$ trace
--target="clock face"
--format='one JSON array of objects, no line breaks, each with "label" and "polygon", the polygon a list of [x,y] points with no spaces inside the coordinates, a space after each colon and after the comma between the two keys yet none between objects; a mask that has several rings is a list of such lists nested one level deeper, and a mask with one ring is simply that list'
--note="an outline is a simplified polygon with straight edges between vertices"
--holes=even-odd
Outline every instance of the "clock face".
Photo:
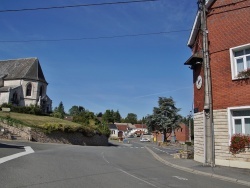
[{"label": "clock face", "polygon": [[202,77],[200,75],[197,77],[196,84],[197,89],[200,89],[202,85]]}]

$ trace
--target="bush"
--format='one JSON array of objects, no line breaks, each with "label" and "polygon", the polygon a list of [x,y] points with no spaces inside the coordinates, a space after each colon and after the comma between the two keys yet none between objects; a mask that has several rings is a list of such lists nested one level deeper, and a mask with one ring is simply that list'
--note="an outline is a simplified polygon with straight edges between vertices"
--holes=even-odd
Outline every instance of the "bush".
[{"label": "bush", "polygon": [[233,155],[237,154],[241,152],[245,152],[245,148],[248,146],[249,147],[250,142],[250,138],[249,134],[248,136],[246,135],[236,134],[232,136],[231,139],[230,151]]},{"label": "bush", "polygon": [[10,108],[12,112],[22,113],[29,114],[38,115],[42,115],[42,111],[39,106],[35,105],[25,106],[14,106],[11,104],[3,103],[1,106],[1,108]]}]

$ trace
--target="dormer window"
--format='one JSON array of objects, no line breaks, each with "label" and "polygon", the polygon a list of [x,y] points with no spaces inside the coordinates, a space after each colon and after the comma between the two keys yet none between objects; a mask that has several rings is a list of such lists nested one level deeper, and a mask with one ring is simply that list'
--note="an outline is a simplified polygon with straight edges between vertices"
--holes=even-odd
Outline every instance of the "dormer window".
[{"label": "dormer window", "polygon": [[26,88],[26,96],[31,96],[32,87],[31,83],[29,83]]}]

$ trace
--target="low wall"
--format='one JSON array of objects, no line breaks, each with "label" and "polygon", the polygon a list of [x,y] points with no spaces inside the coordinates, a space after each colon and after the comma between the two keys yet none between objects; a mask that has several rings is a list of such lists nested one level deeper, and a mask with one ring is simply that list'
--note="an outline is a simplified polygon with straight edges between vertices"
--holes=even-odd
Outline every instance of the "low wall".
[{"label": "low wall", "polygon": [[35,130],[31,130],[31,135],[32,141],[42,142],[43,143],[56,143],[69,144],[78,145],[97,146],[107,146],[108,144],[108,138],[104,135],[97,135],[97,134],[91,137],[87,137],[83,135],[84,134],[78,132],[72,133],[66,133],[59,131],[55,131],[49,134],[46,134],[42,132]]},{"label": "low wall", "polygon": [[24,127],[19,125],[11,126],[6,123],[8,122],[3,123],[5,122],[0,122],[0,126],[3,127],[3,128],[8,130],[11,134],[18,135],[23,139],[26,140],[30,140],[30,134],[31,128],[29,127]]},{"label": "low wall", "polygon": [[78,145],[99,146],[107,146],[108,144],[108,138],[104,135],[99,135],[97,134],[91,137],[84,136],[83,134],[78,132],[72,133],[66,133],[59,131],[55,131],[49,134],[46,134],[40,131],[41,130],[32,129],[29,127],[24,127],[19,125],[11,126],[6,123],[8,122],[0,122],[0,126],[7,130],[12,134],[18,135],[24,140],[34,141],[38,142],[47,143],[58,143],[67,144]]}]

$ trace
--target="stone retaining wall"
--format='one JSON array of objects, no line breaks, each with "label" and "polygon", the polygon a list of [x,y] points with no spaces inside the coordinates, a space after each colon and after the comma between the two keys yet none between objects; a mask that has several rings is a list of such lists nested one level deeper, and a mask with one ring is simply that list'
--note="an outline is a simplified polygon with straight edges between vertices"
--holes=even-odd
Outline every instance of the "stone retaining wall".
[{"label": "stone retaining wall", "polygon": [[6,123],[8,122],[0,122],[0,126],[3,127],[3,128],[8,130],[11,134],[18,135],[23,139],[26,140],[30,140],[30,133],[31,129],[30,127],[26,127],[19,125],[11,126]]},{"label": "stone retaining wall", "polygon": [[91,137],[87,137],[83,135],[84,134],[78,132],[72,133],[66,133],[59,131],[55,131],[49,134],[46,134],[40,131],[34,130],[32,128],[31,133],[31,137],[33,142],[34,141],[45,143],[57,143],[68,144],[79,145],[98,146],[107,146],[108,144],[108,138],[104,135],[99,135],[97,134]]},{"label": "stone retaining wall", "polygon": [[97,134],[91,137],[84,136],[83,134],[78,132],[72,133],[66,133],[59,131],[55,131],[49,134],[46,134],[40,131],[41,130],[32,129],[29,127],[24,127],[20,125],[11,126],[6,123],[8,122],[0,122],[0,126],[7,130],[12,134],[19,135],[22,139],[27,140],[45,143],[56,143],[69,144],[78,145],[99,146],[107,146],[108,144],[108,138],[104,135],[99,135]]}]

